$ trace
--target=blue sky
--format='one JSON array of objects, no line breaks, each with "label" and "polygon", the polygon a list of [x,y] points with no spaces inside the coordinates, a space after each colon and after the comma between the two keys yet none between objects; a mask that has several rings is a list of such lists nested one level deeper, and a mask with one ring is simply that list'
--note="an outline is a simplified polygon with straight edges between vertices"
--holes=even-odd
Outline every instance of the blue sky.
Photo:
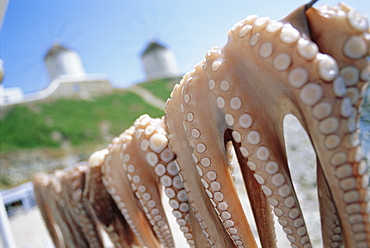
[{"label": "blue sky", "polygon": [[[3,83],[4,87],[21,87],[25,93],[35,92],[46,87],[49,83],[43,60],[44,55],[53,43],[58,41],[65,46],[79,52],[82,62],[87,73],[105,73],[115,87],[125,87],[144,80],[145,76],[141,64],[140,55],[149,39],[157,39],[175,52],[181,74],[192,69],[195,64],[201,61],[207,50],[216,45],[222,46],[226,43],[227,32],[235,23],[249,15],[254,14],[261,16],[268,16],[273,19],[279,19],[307,1],[293,0],[230,0],[226,1],[216,0],[212,1],[140,0],[131,1],[123,0],[77,0],[9,0],[8,7],[0,34],[0,57],[3,61],[6,75]],[[346,2],[364,13],[370,15],[370,0],[352,0]],[[338,4],[338,0],[319,1],[318,6],[325,3]]]}]

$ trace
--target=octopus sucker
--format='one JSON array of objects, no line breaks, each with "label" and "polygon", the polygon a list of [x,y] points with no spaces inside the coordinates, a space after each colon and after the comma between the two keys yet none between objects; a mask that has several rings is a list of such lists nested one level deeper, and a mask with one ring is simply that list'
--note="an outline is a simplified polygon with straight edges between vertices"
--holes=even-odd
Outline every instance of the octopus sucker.
[{"label": "octopus sucker", "polygon": [[[175,247],[175,242],[161,197],[166,197],[173,216],[189,247],[277,248],[274,220],[278,222],[291,246],[308,248],[316,245],[310,235],[290,171],[295,165],[289,165],[284,137],[283,121],[286,115],[295,115],[308,135],[316,154],[316,174],[323,247],[370,247],[370,205],[368,193],[369,180],[359,138],[358,122],[360,105],[370,77],[370,43],[369,24],[366,16],[343,3],[336,6],[326,5],[314,8],[314,0],[278,21],[252,15],[234,25],[228,33],[228,40],[224,47],[215,46],[206,53],[205,58],[183,77],[179,84],[175,85],[165,108],[166,115],[162,118],[152,118],[145,114],[137,118],[133,125],[112,141],[107,148],[92,154],[88,163],[79,164],[66,171],[58,171],[51,175],[41,174],[35,176],[35,195],[47,227],[56,247],[102,247],[101,228],[106,232],[116,247]],[[254,237],[251,220],[246,216],[235,185],[233,168],[240,168],[260,239]]]}]

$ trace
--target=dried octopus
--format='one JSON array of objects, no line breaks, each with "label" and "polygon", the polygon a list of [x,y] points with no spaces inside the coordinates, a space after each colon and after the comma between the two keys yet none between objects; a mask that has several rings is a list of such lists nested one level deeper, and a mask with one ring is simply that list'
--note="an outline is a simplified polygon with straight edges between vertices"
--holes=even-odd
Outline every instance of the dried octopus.
[{"label": "dried octopus", "polygon": [[258,247],[244,212],[233,182],[230,149],[233,148],[245,182],[262,247],[277,247],[273,216],[275,215],[292,247],[312,247],[305,221],[293,185],[288,165],[283,133],[283,119],[288,114],[295,115],[309,136],[317,156],[317,180],[323,247],[370,247],[370,205],[367,191],[369,180],[359,140],[358,125],[359,109],[370,74],[370,38],[368,21],[365,16],[346,5],[313,7],[311,3],[301,7],[280,21],[253,15],[239,22],[229,31],[227,44],[223,48],[215,47],[206,53],[206,57],[174,87],[171,97],[166,104],[166,116],[161,119],[153,119],[146,115],[137,119],[132,127],[113,140],[107,149],[94,153],[87,164],[53,175],[38,175],[34,180],[37,200],[49,231],[57,247],[102,247],[101,231],[105,230],[116,247],[174,247],[174,242],[160,197],[164,191],[180,229],[190,247]]}]

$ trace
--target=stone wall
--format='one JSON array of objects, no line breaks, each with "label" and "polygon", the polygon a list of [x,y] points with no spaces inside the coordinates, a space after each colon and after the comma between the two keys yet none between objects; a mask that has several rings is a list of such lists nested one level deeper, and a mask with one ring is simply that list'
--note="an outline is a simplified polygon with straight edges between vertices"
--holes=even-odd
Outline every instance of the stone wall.
[{"label": "stone wall", "polygon": [[109,81],[105,80],[94,80],[90,81],[80,81],[64,82],[60,82],[58,87],[48,98],[52,99],[65,98],[71,98],[76,97],[84,99],[99,95],[110,93],[113,89]]},{"label": "stone wall", "polygon": [[110,82],[105,75],[95,74],[88,74],[83,76],[67,75],[61,75],[56,78],[44,89],[34,93],[31,93],[11,98],[8,98],[0,100],[0,107],[2,106],[11,105],[40,100],[46,100],[51,99],[53,100],[61,98],[76,98],[87,99],[96,96],[109,93],[114,90]]},{"label": "stone wall", "polygon": [[57,169],[62,169],[73,165],[88,158],[89,154],[81,152],[71,153],[66,153],[62,151],[38,150],[29,150],[27,151],[12,152],[0,155],[0,187],[6,188],[15,186],[30,180],[36,172],[43,172],[50,173]]}]

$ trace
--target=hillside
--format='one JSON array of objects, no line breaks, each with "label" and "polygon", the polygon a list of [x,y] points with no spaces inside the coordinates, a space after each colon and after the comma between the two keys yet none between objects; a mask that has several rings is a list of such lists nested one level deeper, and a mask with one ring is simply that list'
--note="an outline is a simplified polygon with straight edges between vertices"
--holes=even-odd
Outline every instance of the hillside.
[{"label": "hillside", "polygon": [[[29,180],[35,173],[40,171],[49,172],[59,168],[64,168],[87,159],[89,155],[97,149],[101,149],[107,146],[115,136],[117,136],[133,124],[134,120],[145,113],[153,117],[160,117],[164,115],[164,108],[154,104],[153,100],[160,102],[162,107],[170,94],[174,85],[180,81],[176,78],[141,83],[135,86],[135,90],[127,89],[117,89],[112,93],[89,99],[61,99],[52,101],[46,100],[0,108],[0,189],[14,186]],[[143,99],[139,92],[143,90],[150,99]]]},{"label": "hillside", "polygon": [[[79,99],[61,99],[51,102],[46,102],[42,101],[18,105],[2,109],[2,116],[0,122],[0,149],[1,153],[22,149],[45,148],[58,148],[66,144],[73,147],[95,143],[107,142],[109,138],[113,137],[119,134],[131,125],[136,118],[145,113],[149,114],[153,117],[159,117],[164,115],[164,110],[155,107],[146,102],[139,96],[129,91],[115,90],[113,93],[87,100]],[[149,91],[154,95],[164,101],[168,98],[172,89],[174,82],[169,79],[139,84],[139,86]]]}]

